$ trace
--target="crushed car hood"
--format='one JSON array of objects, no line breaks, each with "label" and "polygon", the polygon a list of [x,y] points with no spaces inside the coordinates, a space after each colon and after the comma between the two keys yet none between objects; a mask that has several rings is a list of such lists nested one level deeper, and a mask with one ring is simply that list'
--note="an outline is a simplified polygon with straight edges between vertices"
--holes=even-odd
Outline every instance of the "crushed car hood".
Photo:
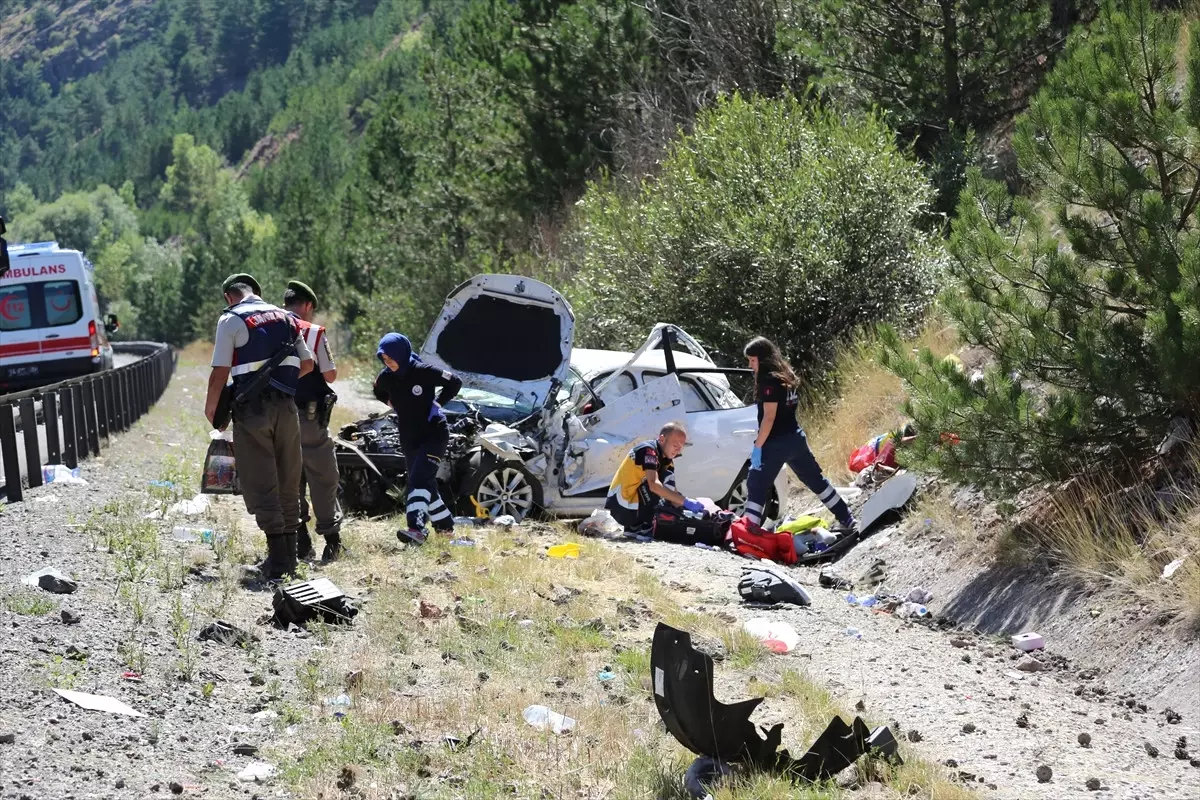
[{"label": "crushed car hood", "polygon": [[468,387],[498,394],[534,408],[544,404],[553,387],[563,382],[568,375],[573,344],[574,314],[564,297],[547,284],[525,277],[510,275],[480,275],[460,285],[449,295],[420,352],[420,358],[428,364],[457,374]]}]

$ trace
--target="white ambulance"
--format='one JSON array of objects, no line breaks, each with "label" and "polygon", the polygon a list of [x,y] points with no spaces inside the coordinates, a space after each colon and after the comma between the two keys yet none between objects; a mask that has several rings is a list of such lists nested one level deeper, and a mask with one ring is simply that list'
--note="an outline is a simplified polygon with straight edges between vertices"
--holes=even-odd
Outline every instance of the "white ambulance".
[{"label": "white ambulance", "polygon": [[106,323],[102,320],[96,292],[92,265],[80,251],[60,248],[57,242],[12,245],[8,246],[9,268],[0,278],[0,395],[10,392],[110,369],[113,364],[113,350],[106,336],[117,329],[117,318],[111,315]]}]

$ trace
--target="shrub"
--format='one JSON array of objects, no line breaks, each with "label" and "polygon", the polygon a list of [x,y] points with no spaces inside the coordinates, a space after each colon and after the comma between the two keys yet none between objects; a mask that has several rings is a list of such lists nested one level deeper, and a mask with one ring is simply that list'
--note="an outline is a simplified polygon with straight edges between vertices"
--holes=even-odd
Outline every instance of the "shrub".
[{"label": "shrub", "polygon": [[571,291],[578,313],[581,343],[597,346],[638,345],[656,321],[678,322],[721,357],[741,363],[741,348],[755,333],[774,337],[806,379],[822,378],[832,366],[836,345],[864,325],[879,320],[907,321],[916,318],[931,299],[942,256],[940,245],[917,230],[913,222],[926,208],[932,193],[918,166],[896,148],[890,129],[876,116],[847,116],[810,107],[797,98],[746,99],[734,94],[700,115],[693,134],[681,137],[668,153],[657,176],[630,186],[611,180],[595,183],[581,202],[574,249],[578,277]]}]

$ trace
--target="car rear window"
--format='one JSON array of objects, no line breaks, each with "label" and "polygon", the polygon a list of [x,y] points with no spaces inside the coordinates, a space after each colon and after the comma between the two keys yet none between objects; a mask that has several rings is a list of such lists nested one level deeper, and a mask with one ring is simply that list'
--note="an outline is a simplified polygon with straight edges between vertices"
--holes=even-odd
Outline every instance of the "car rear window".
[{"label": "car rear window", "polygon": [[0,287],[0,331],[12,331],[64,326],[77,322],[82,317],[82,306],[77,281],[67,280],[5,285]]}]

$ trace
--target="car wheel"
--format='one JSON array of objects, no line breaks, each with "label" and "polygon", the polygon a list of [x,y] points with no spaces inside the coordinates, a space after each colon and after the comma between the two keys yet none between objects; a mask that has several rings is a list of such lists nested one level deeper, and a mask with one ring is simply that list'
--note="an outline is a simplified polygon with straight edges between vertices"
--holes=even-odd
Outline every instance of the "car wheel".
[{"label": "car wheel", "polygon": [[[744,515],[746,503],[748,499],[748,469],[744,468],[728,494],[720,501],[720,505],[739,516]],[[767,504],[765,518],[778,519],[780,504],[777,489],[772,485]]]},{"label": "car wheel", "polygon": [[473,472],[465,483],[459,504],[460,513],[475,515],[470,499],[472,495],[492,518],[510,514],[517,522],[541,512],[543,501],[543,487],[533,474],[518,462],[487,459]]}]

